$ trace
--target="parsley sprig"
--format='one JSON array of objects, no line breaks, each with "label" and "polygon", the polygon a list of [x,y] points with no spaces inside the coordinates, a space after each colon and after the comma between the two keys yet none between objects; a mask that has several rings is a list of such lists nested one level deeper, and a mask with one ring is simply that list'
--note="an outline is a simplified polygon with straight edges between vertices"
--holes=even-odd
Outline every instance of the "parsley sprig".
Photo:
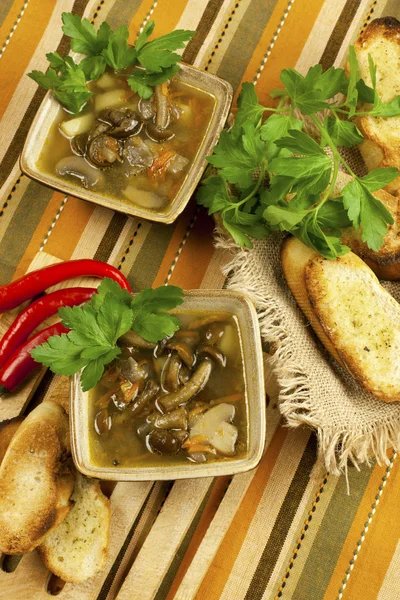
[{"label": "parsley sprig", "polygon": [[[271,91],[271,97],[280,98],[277,108],[264,107],[258,101],[254,86],[244,82],[238,101],[238,110],[233,128],[223,132],[213,154],[208,160],[218,171],[218,175],[207,178],[200,188],[197,196],[198,202],[208,208],[209,214],[220,213],[225,227],[239,246],[252,247],[252,238],[259,239],[266,238],[272,230],[289,231],[326,258],[333,259],[348,252],[349,248],[341,243],[341,229],[352,226],[361,230],[361,238],[372,250],[380,250],[389,223],[393,223],[393,216],[373,194],[398,176],[397,168],[378,168],[361,178],[356,175],[339,151],[339,147],[349,147],[363,142],[363,135],[351,119],[360,116],[390,117],[400,114],[400,95],[387,103],[382,102],[376,90],[376,68],[370,56],[369,61],[371,88],[361,79],[354,47],[350,47],[348,76],[344,70],[332,67],[323,73],[321,65],[311,67],[305,77],[293,69],[284,69],[281,74],[282,89]],[[308,116],[319,133],[319,143],[303,131],[304,122],[294,116],[295,109]],[[353,178],[343,189],[340,197],[332,198],[339,169],[344,168]],[[330,110],[322,122],[319,112]],[[263,123],[263,117],[266,112],[273,113]]]},{"label": "parsley sprig", "polygon": [[154,21],[149,21],[139,36],[134,46],[128,45],[129,31],[127,25],[123,25],[113,31],[107,22],[103,22],[97,31],[89,21],[71,13],[62,13],[62,30],[71,40],[71,50],[86,56],[77,64],[71,56],[61,57],[57,52],[47,53],[47,58],[51,66],[46,73],[35,70],[28,74],[41,88],[53,90],[56,97],[67,110],[74,114],[79,113],[92,95],[86,82],[98,79],[104,72],[107,66],[120,73],[129,67],[140,67],[127,76],[128,85],[142,97],[148,99],[153,95],[155,86],[164,82],[176,75],[180,69],[177,63],[182,58],[176,51],[184,46],[193,36],[195,32],[187,30],[177,30],[150,41],[149,39],[154,30]]},{"label": "parsley sprig", "polygon": [[178,319],[166,311],[183,303],[183,290],[175,286],[164,286],[154,289],[146,289],[133,297],[113,280],[106,278],[101,282],[96,294],[92,296],[91,300],[79,306],[60,308],[58,312],[64,326],[72,330],[67,334],[50,337],[47,342],[33,349],[31,353],[34,360],[48,367],[55,373],[70,376],[82,369],[81,382],[83,391],[91,389],[100,379],[104,370],[104,366],[116,358],[122,352],[117,342],[122,335],[131,329],[150,342],[157,342],[167,336],[171,336],[179,327]]}]

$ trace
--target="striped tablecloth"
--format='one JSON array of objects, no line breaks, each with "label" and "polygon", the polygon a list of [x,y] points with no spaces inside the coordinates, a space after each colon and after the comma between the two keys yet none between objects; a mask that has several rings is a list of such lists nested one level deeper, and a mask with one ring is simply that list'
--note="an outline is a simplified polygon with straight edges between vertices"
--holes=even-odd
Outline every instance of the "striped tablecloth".
[{"label": "striped tablecloth", "polygon": [[[279,85],[279,72],[286,66],[303,71],[319,61],[325,68],[343,63],[348,45],[371,18],[385,14],[400,17],[400,0],[123,0],[0,0],[0,168],[0,285],[24,274],[36,254],[44,251],[63,260],[88,256],[112,263],[122,270],[135,290],[170,282],[186,288],[221,288],[225,282],[220,270],[227,257],[213,248],[213,223],[193,200],[175,224],[167,226],[141,221],[56,192],[22,176],[17,160],[31,122],[45,93],[25,74],[33,69],[46,70],[45,53],[53,50],[68,51],[68,42],[61,34],[61,12],[70,11],[86,16],[96,24],[105,19],[114,27],[128,22],[131,42],[149,18],[155,18],[158,36],[175,28],[197,29],[196,35],[182,54],[184,60],[229,80],[237,92],[243,80],[256,83],[261,102],[269,103],[268,91]],[[277,406],[268,406],[268,449],[258,469],[248,474],[201,483],[202,500],[180,543],[158,577],[157,527],[168,535],[168,512],[162,510],[156,518],[154,529],[143,530],[143,538],[136,548],[134,563],[121,591],[122,599],[237,600],[285,599],[306,600],[398,600],[400,596],[400,486],[399,459],[392,455],[388,467],[377,466],[349,471],[350,496],[345,479],[325,475],[320,481],[310,477],[316,454],[315,438],[307,429],[291,431],[279,425]],[[153,562],[154,580],[144,578],[147,563]],[[4,584],[0,589],[1,600],[12,598]],[[174,485],[165,505],[166,510],[172,496],[182,483]],[[80,592],[69,591],[68,598],[81,600]],[[27,576],[25,599],[30,597],[31,584]],[[175,505],[174,519],[180,520],[179,506]]]}]

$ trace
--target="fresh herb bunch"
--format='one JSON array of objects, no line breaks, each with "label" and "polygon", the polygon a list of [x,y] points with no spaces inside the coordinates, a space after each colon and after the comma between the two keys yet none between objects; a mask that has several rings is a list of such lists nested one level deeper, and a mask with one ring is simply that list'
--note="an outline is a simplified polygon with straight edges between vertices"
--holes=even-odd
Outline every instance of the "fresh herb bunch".
[{"label": "fresh herb bunch", "polygon": [[98,79],[108,66],[118,72],[130,67],[139,66],[143,69],[134,70],[127,78],[130,88],[146,100],[152,96],[155,86],[164,82],[176,75],[180,69],[177,63],[182,58],[175,52],[192,38],[195,32],[186,30],[177,30],[148,42],[155,26],[154,21],[148,21],[133,47],[128,44],[129,31],[127,25],[121,25],[114,32],[106,21],[102,23],[97,32],[89,21],[71,13],[62,13],[62,30],[71,40],[71,50],[87,56],[77,64],[71,56],[61,57],[56,51],[46,54],[50,67],[46,73],[35,70],[28,74],[41,88],[53,90],[56,98],[73,114],[79,113],[93,94],[87,87],[87,82]]},{"label": "fresh herb bunch", "polygon": [[[338,151],[338,147],[349,147],[362,142],[364,138],[354,122],[347,120],[359,116],[389,117],[400,114],[400,96],[385,104],[381,101],[376,90],[376,68],[370,55],[369,64],[372,87],[367,86],[360,76],[355,50],[351,46],[349,56],[349,77],[344,70],[332,67],[323,73],[321,65],[311,67],[305,77],[292,69],[283,70],[280,77],[285,89],[271,91],[271,96],[281,98],[277,109],[260,106],[253,84],[244,83],[238,101],[238,110],[234,125],[230,130],[222,133],[213,155],[207,159],[219,172],[217,176],[206,178],[197,195],[198,202],[208,208],[209,214],[221,213],[223,224],[239,246],[253,247],[250,238],[263,239],[273,230],[289,231],[327,259],[333,259],[348,252],[349,248],[341,243],[341,230],[352,225],[357,229],[362,228],[362,240],[372,249],[377,251],[381,246],[389,224],[393,223],[393,216],[372,193],[385,186],[398,176],[397,168],[377,168],[364,177],[358,177]],[[320,145],[303,131],[303,121],[293,116],[295,108],[310,118],[320,133]],[[344,166],[353,179],[343,189],[340,197],[331,198],[340,165]],[[317,113],[329,108],[329,114],[322,123]],[[273,113],[264,123],[261,119],[266,111]],[[365,110],[357,110],[359,103],[367,103]],[[332,100],[341,92],[340,100]],[[324,149],[329,147],[330,155]]]},{"label": "fresh herb bunch", "polygon": [[50,337],[47,342],[33,349],[31,354],[35,361],[49,367],[54,373],[71,376],[82,369],[81,382],[83,391],[91,389],[100,379],[104,370],[104,366],[116,358],[122,352],[117,342],[122,335],[131,329],[149,342],[157,342],[167,336],[172,336],[179,327],[178,319],[165,311],[180,305],[183,301],[183,290],[175,286],[164,286],[154,289],[146,289],[132,297],[128,290],[122,290],[116,282],[106,277],[90,300],[80,306],[60,308],[58,312],[64,326],[72,330],[67,334]]}]

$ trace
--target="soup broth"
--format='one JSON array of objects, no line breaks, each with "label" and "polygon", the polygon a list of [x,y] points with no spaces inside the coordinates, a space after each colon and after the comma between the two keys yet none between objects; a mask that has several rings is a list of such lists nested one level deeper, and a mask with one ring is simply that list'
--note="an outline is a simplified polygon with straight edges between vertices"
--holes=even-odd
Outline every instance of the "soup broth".
[{"label": "soup broth", "polygon": [[[173,202],[185,180],[206,134],[215,106],[215,97],[175,78],[168,84],[162,84],[150,100],[143,100],[129,88],[125,78],[107,71],[101,78],[89,84],[93,96],[81,115],[72,118],[61,108],[37,162],[37,167],[40,171],[54,175],[126,204],[137,206],[158,213],[165,212]],[[163,110],[163,123],[159,116]]]},{"label": "soup broth", "polygon": [[171,338],[164,340],[154,348],[130,331],[122,339],[123,354],[107,370],[98,384],[89,394],[89,434],[91,461],[99,467],[116,467],[155,466],[163,464],[201,463],[236,459],[246,454],[248,437],[247,426],[247,405],[240,335],[236,317],[229,312],[194,312],[176,313],[182,328]]}]

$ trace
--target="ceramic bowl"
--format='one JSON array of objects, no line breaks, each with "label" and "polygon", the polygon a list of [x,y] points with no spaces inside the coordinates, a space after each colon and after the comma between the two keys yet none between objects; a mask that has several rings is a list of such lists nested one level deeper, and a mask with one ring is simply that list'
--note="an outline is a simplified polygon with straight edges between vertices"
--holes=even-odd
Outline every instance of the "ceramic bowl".
[{"label": "ceramic bowl", "polygon": [[128,481],[171,480],[177,479],[231,475],[247,471],[256,467],[262,457],[265,441],[265,413],[266,409],[261,341],[257,315],[254,305],[248,297],[236,291],[224,290],[195,290],[186,292],[184,302],[179,308],[179,312],[190,311],[226,311],[236,315],[239,328],[247,405],[247,452],[242,456],[223,461],[197,464],[190,462],[175,464],[160,464],[160,466],[110,467],[106,468],[97,466],[95,459],[91,454],[89,439],[89,409],[90,393],[82,391],[78,375],[71,379],[71,402],[70,411],[72,431],[72,455],[77,468],[87,476],[103,479]]},{"label": "ceramic bowl", "polygon": [[177,79],[192,87],[205,92],[212,96],[214,100],[214,108],[204,138],[179,190],[173,201],[164,209],[159,211],[149,210],[142,207],[129,204],[124,200],[119,200],[83,187],[60,177],[40,170],[37,164],[38,160],[55,120],[59,117],[60,104],[54,98],[51,91],[47,93],[38,111],[28,134],[20,159],[20,166],[23,173],[39,182],[63,192],[108,208],[149,220],[168,224],[173,222],[183,210],[187,204],[207,165],[206,158],[211,154],[226,121],[232,101],[232,87],[229,83],[214,75],[182,63]]}]

